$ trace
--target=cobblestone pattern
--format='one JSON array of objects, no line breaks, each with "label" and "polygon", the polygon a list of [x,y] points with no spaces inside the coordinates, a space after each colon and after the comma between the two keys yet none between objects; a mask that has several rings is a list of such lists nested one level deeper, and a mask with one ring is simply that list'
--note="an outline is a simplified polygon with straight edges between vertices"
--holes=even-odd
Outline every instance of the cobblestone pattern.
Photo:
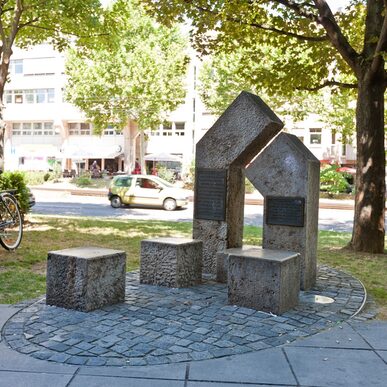
[{"label": "cobblestone pattern", "polygon": [[[325,267],[320,267],[316,286],[312,291],[301,292],[299,306],[279,316],[272,315],[246,308],[227,305],[227,286],[206,279],[201,286],[182,289],[173,289],[139,284],[138,272],[127,273],[126,302],[87,313],[45,305],[44,299],[28,305],[8,321],[3,330],[3,337],[13,349],[36,358],[67,364],[100,366],[145,365],[162,364],[207,359],[249,352],[280,345],[308,336],[328,327],[348,319],[362,307],[365,293],[361,283],[347,274]],[[310,301],[314,294],[333,298],[336,302],[329,304],[318,304]]]}]

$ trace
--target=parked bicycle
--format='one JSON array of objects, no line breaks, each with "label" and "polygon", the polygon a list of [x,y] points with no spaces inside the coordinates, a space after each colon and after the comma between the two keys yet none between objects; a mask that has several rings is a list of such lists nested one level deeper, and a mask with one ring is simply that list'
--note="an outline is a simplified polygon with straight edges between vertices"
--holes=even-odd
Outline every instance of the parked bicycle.
[{"label": "parked bicycle", "polygon": [[11,191],[2,191],[0,194],[0,244],[7,250],[14,250],[20,245],[22,238],[23,233],[22,218],[17,200]]}]

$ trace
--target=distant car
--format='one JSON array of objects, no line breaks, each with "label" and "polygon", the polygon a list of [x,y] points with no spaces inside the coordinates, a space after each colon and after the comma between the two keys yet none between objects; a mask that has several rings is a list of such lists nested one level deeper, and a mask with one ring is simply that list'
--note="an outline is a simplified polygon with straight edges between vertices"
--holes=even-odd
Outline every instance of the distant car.
[{"label": "distant car", "polygon": [[147,175],[121,175],[113,178],[109,188],[108,197],[113,208],[119,208],[122,204],[138,206],[161,207],[168,211],[172,211],[188,204],[188,192],[183,189],[174,187],[173,185],[157,176]]}]

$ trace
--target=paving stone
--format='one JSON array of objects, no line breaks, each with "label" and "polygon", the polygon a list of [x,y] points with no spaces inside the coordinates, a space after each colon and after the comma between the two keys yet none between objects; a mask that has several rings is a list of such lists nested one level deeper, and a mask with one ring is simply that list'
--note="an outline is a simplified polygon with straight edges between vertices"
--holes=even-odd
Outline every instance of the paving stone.
[{"label": "paving stone", "polygon": [[[3,336],[9,346],[20,352],[26,352],[35,358],[63,363],[114,366],[163,364],[175,362],[210,359],[284,344],[298,338],[308,336],[347,319],[362,305],[364,292],[359,282],[346,274],[323,266],[320,270],[315,288],[304,294],[329,296],[338,301],[332,304],[324,305],[304,301],[302,296],[298,306],[280,316],[276,316],[246,308],[227,305],[227,290],[225,285],[216,283],[211,280],[204,280],[204,285],[185,289],[168,289],[139,285],[137,273],[127,273],[127,302],[87,313],[46,306],[43,299],[28,309],[22,309],[4,325]],[[374,318],[375,311],[360,313],[357,318]]]},{"label": "paving stone", "polygon": [[73,356],[66,360],[67,365],[68,364],[77,365],[82,365],[86,364],[89,359],[88,357],[74,356]]}]

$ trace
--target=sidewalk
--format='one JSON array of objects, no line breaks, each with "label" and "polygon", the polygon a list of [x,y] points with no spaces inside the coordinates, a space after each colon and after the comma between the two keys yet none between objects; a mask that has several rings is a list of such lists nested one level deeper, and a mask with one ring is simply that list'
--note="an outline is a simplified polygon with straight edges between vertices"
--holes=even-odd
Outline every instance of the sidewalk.
[{"label": "sidewalk", "polygon": [[[371,321],[372,313],[366,310],[356,314],[364,305],[364,294],[358,281],[344,273],[322,268],[316,288],[301,295],[299,306],[281,316],[277,316],[224,304],[225,292],[221,285],[206,281],[202,286],[185,289],[170,289],[138,284],[136,273],[128,273],[126,302],[87,313],[46,306],[44,300],[12,306],[0,305],[0,327],[2,331],[0,346],[0,387],[103,386],[116,387],[207,387],[278,386],[360,386],[385,386],[387,378],[387,321]],[[334,304],[310,304],[313,293],[333,297]],[[147,365],[135,365],[139,358],[147,359]],[[163,364],[149,365],[155,357]],[[150,348],[158,347],[152,353],[158,356],[149,356]],[[123,351],[121,357],[110,357],[119,351]],[[182,324],[178,329],[173,325]]]}]

